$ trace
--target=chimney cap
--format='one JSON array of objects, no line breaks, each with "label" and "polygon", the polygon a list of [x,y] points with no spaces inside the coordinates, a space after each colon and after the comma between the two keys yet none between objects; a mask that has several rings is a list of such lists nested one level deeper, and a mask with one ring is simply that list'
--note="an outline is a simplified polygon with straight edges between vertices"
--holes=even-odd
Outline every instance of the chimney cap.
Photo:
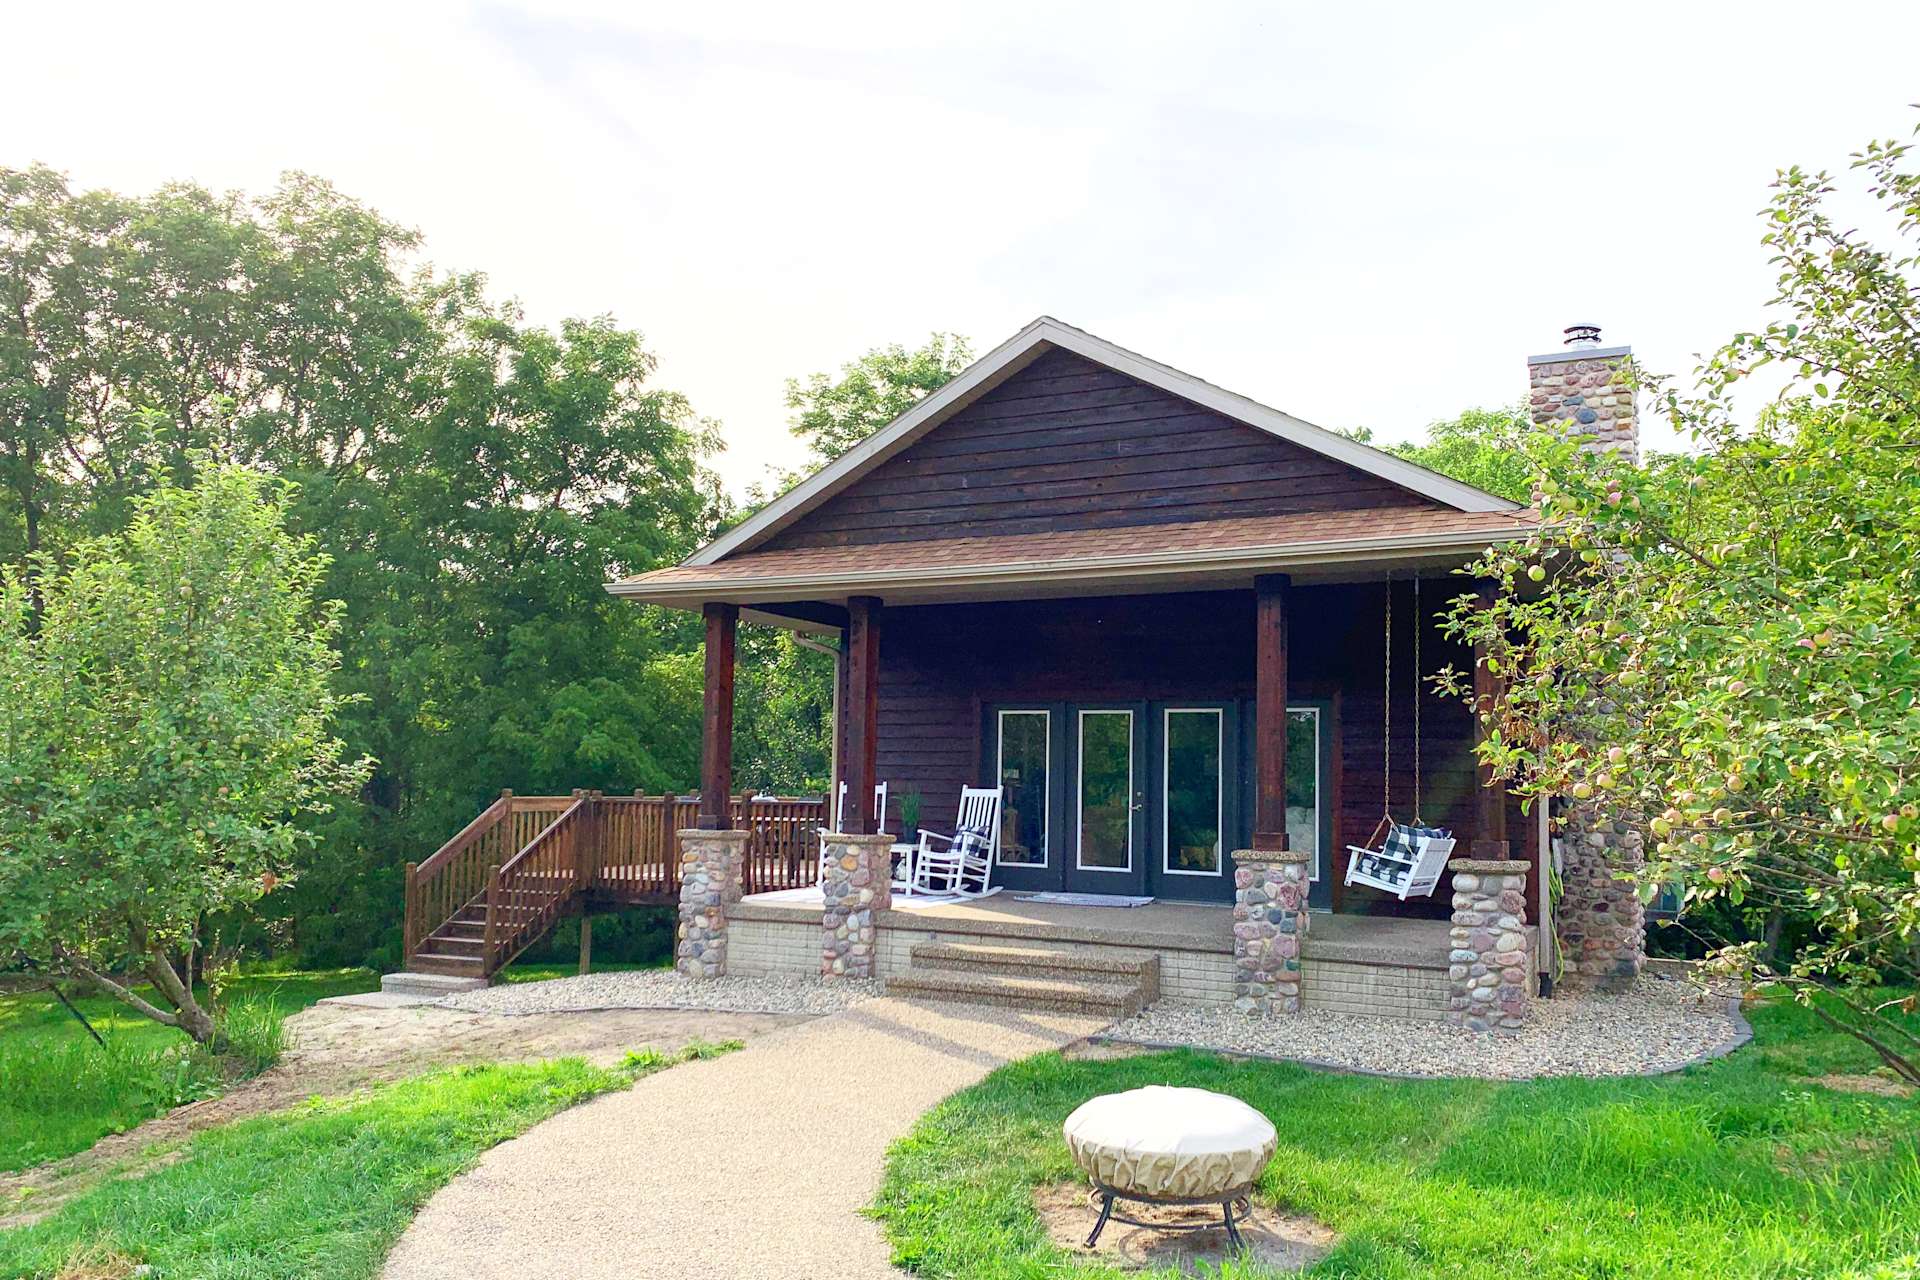
[{"label": "chimney cap", "polygon": [[1550,364],[1583,359],[1611,359],[1629,355],[1632,349],[1625,345],[1606,347],[1600,346],[1601,330],[1599,325],[1588,323],[1577,323],[1563,329],[1563,346],[1553,351],[1528,357],[1529,365]]}]

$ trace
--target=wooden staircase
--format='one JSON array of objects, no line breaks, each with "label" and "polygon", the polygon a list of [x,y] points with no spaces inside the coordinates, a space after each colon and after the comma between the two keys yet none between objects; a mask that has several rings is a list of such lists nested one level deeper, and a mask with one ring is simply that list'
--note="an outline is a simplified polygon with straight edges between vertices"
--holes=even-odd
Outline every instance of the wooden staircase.
[{"label": "wooden staircase", "polygon": [[[568,797],[522,797],[506,792],[424,863],[407,865],[404,943],[406,972],[486,982],[569,914],[677,901],[678,855],[674,833],[695,823],[696,798],[676,796],[609,796],[579,790]],[[825,816],[825,798],[741,798],[733,806],[734,825],[751,833],[744,868],[748,892],[811,884],[817,875],[817,831]]]}]

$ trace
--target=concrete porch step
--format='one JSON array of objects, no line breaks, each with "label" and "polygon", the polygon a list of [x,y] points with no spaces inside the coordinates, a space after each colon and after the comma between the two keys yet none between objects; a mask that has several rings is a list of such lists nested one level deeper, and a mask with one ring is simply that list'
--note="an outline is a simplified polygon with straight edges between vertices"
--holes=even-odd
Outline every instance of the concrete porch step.
[{"label": "concrete porch step", "polygon": [[1159,958],[1093,948],[1057,948],[1034,946],[1006,946],[956,942],[935,942],[915,944],[909,952],[913,969],[942,970],[1056,980],[1138,985],[1147,1004],[1158,998]]},{"label": "concrete porch step", "polygon": [[483,988],[490,984],[482,977],[413,970],[382,975],[381,993],[394,996],[436,999],[440,997]]},{"label": "concrete porch step", "polygon": [[1002,1006],[1081,1014],[1118,1019],[1138,1011],[1145,1002],[1140,984],[1135,981],[1094,981],[1082,978],[1047,978],[942,968],[912,968],[886,979],[887,993],[908,998]]}]

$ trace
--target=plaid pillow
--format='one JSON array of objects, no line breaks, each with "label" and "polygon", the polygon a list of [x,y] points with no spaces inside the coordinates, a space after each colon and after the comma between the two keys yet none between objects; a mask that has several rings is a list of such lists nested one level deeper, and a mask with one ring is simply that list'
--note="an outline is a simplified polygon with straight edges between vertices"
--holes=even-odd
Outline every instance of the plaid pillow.
[{"label": "plaid pillow", "polygon": [[1383,847],[1383,853],[1391,857],[1409,859],[1414,858],[1414,839],[1415,835],[1424,833],[1419,829],[1392,823],[1389,829]]},{"label": "plaid pillow", "polygon": [[953,853],[965,857],[985,857],[989,847],[989,842],[986,834],[978,829],[963,827],[956,832],[951,848]]}]

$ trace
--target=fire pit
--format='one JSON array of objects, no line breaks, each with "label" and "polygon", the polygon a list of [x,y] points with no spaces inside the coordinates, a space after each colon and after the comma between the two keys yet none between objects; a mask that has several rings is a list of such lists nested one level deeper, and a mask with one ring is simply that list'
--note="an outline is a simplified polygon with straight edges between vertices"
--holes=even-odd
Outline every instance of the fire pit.
[{"label": "fire pit", "polygon": [[1243,1244],[1238,1227],[1250,1214],[1249,1193],[1277,1146],[1277,1131],[1263,1115],[1240,1100],[1205,1090],[1159,1085],[1093,1098],[1072,1112],[1062,1129],[1073,1158],[1089,1178],[1100,1203],[1099,1217],[1086,1243],[1091,1249],[1110,1220],[1161,1230],[1209,1230],[1214,1224],[1173,1225],[1147,1222],[1115,1212],[1115,1199],[1159,1205],[1220,1204],[1229,1241],[1237,1248]]}]

